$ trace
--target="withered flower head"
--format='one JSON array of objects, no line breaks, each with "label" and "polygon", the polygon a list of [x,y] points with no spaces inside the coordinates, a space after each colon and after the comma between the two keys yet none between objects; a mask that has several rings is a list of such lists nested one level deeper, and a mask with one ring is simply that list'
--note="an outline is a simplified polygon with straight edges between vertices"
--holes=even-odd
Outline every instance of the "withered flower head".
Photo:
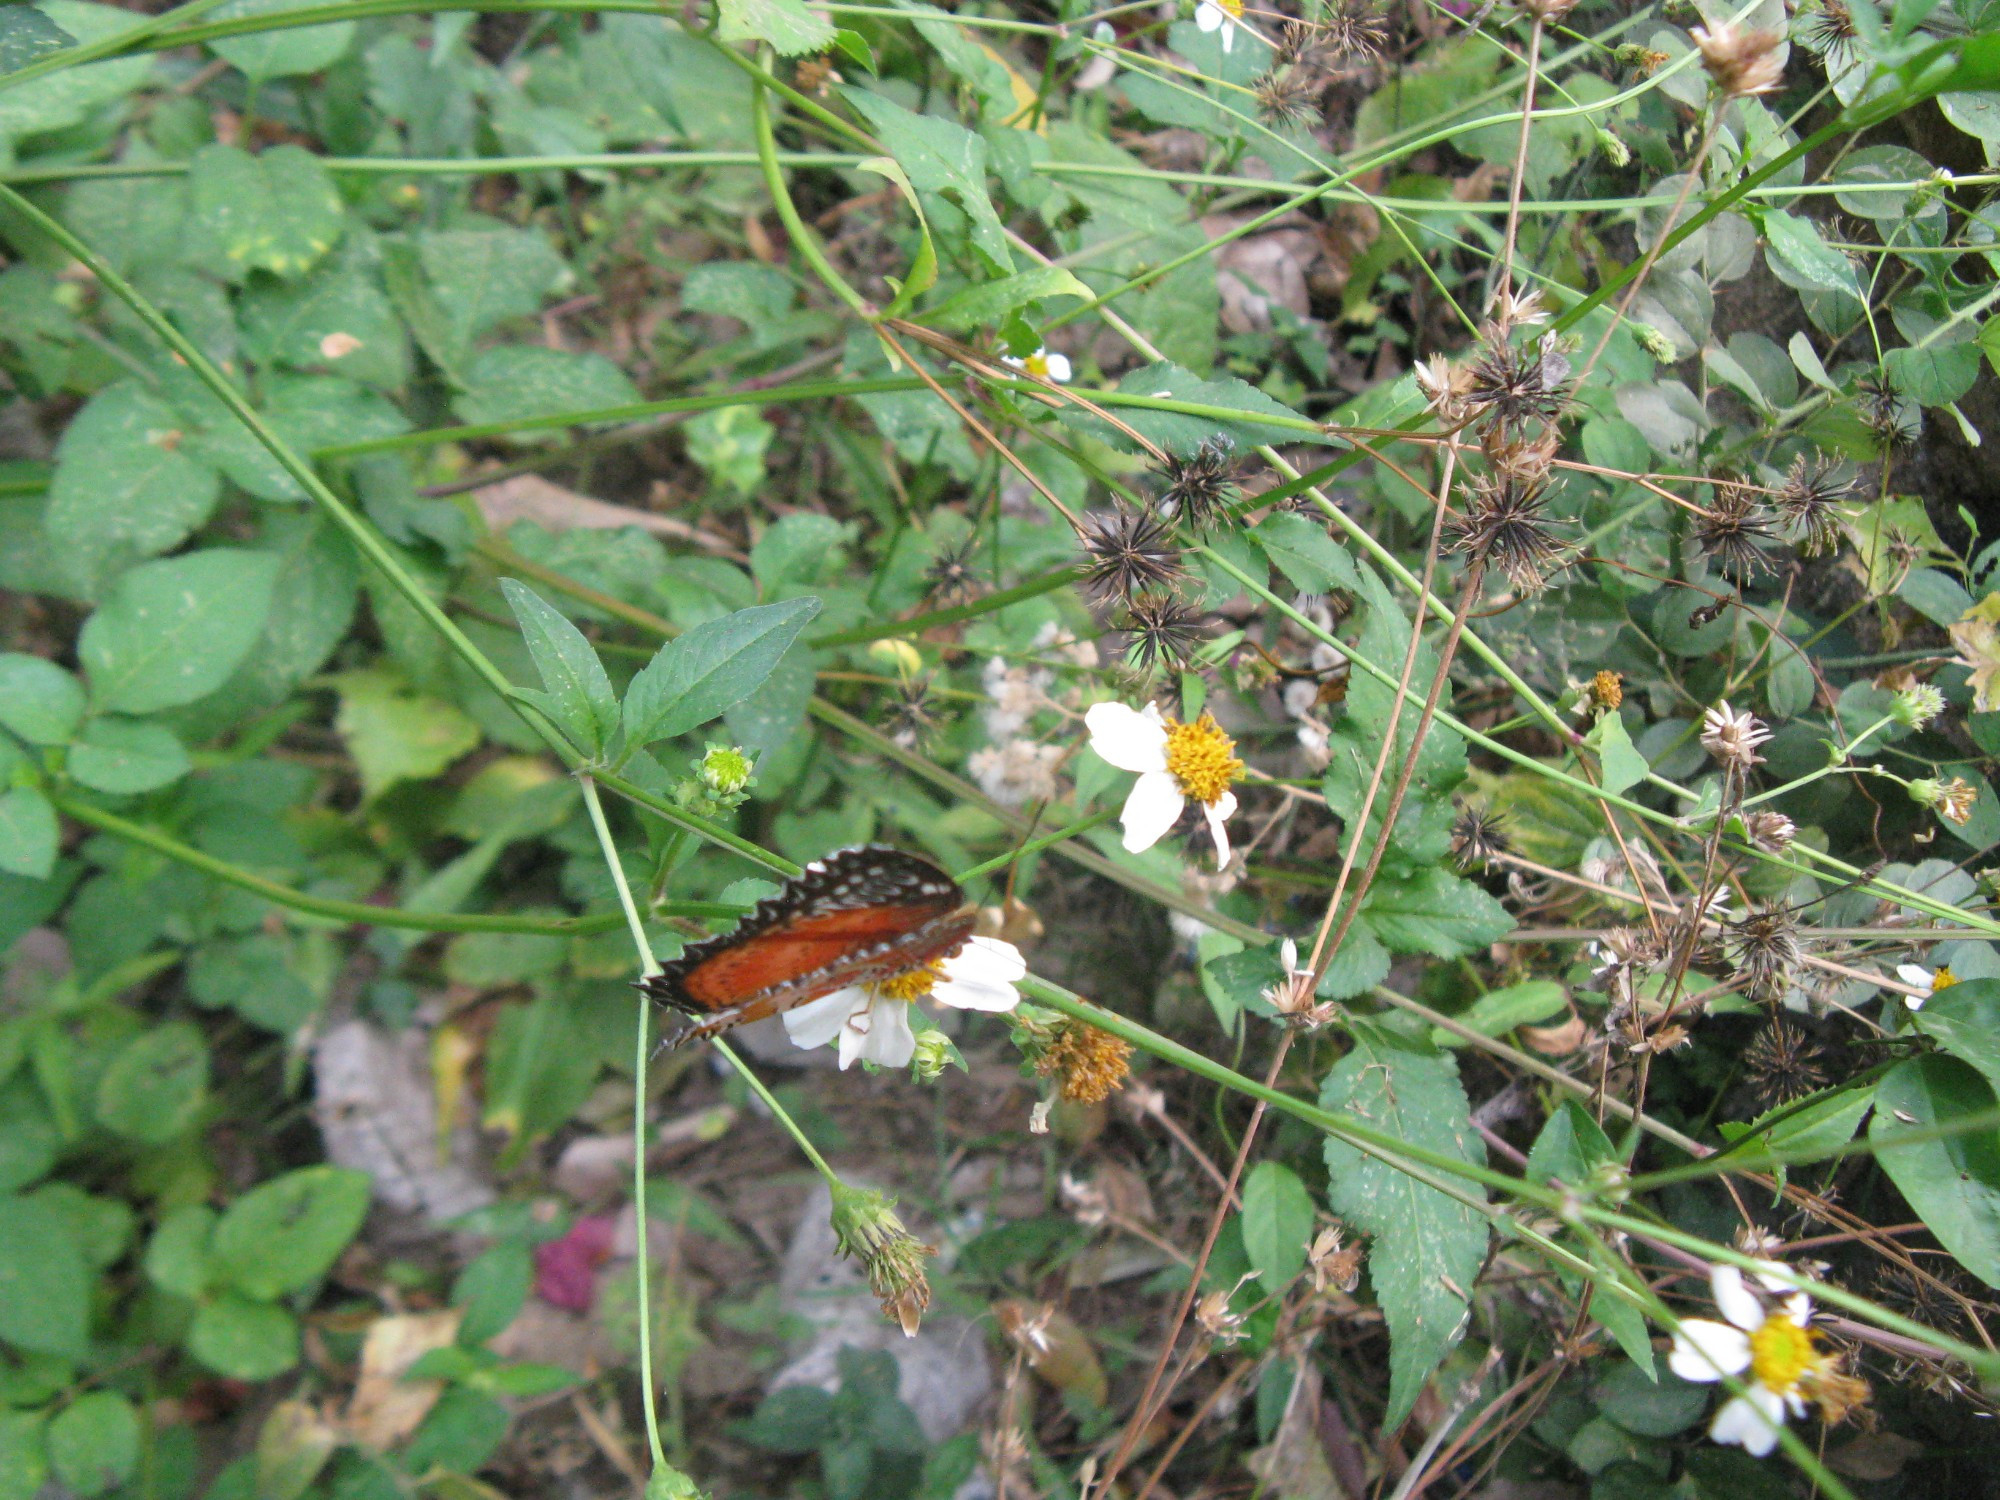
[{"label": "withered flower head", "polygon": [[1523,12],[1548,24],[1560,20],[1573,8],[1577,0],[1517,0]]},{"label": "withered flower head", "polygon": [[1843,70],[1854,61],[1854,47],[1858,34],[1852,13],[1845,0],[1815,0],[1809,7],[1801,7],[1796,15],[1799,39],[1806,48],[1820,58],[1830,76]]},{"label": "withered flower head", "polygon": [[1725,924],[1725,953],[1744,979],[1744,993],[1754,1000],[1769,1001],[1781,998],[1804,954],[1795,921],[1787,908],[1776,907],[1754,912],[1741,919]]},{"label": "withered flower head", "polygon": [[1302,67],[1274,69],[1256,81],[1253,90],[1260,116],[1266,124],[1279,129],[1296,127],[1318,117],[1320,97],[1328,81],[1324,76]]},{"label": "withered flower head", "polygon": [[1706,68],[1719,91],[1728,98],[1758,95],[1776,90],[1782,82],[1783,62],[1776,50],[1785,40],[1779,31],[1743,28],[1725,20],[1711,28],[1693,27],[1690,33],[1700,52]]},{"label": "withered flower head", "polygon": [[1503,818],[1484,809],[1467,806],[1461,809],[1452,826],[1450,848],[1455,862],[1462,871],[1483,864],[1509,849]]},{"label": "withered flower head", "polygon": [[1320,54],[1327,44],[1322,29],[1317,23],[1300,18],[1290,18],[1279,27],[1273,47],[1273,67],[1317,66]]},{"label": "withered flower head", "polygon": [[1800,1026],[1778,1016],[1761,1028],[1744,1053],[1744,1065],[1752,1087],[1764,1110],[1784,1105],[1820,1090],[1828,1080],[1820,1064],[1822,1052]]},{"label": "withered flower head", "polygon": [[1314,1291],[1322,1295],[1330,1288],[1343,1292],[1352,1292],[1358,1284],[1364,1253],[1362,1245],[1345,1245],[1343,1226],[1337,1224],[1320,1230],[1308,1250],[1308,1266],[1312,1274]]},{"label": "withered flower head", "polygon": [[951,607],[969,602],[978,594],[979,586],[971,561],[977,547],[977,536],[968,536],[960,542],[939,552],[925,570],[927,602],[934,607]]},{"label": "withered flower head", "polygon": [[1336,56],[1370,60],[1381,55],[1389,34],[1389,22],[1364,0],[1337,0],[1326,12],[1320,23],[1325,44]]},{"label": "withered flower head", "polygon": [[1858,381],[1856,396],[1859,415],[1885,450],[1904,448],[1912,444],[1921,433],[1922,419],[1916,403],[1896,390],[1894,386],[1877,374],[1869,374]]},{"label": "withered flower head", "polygon": [[1770,809],[1761,809],[1750,814],[1745,820],[1745,831],[1750,842],[1759,848],[1772,853],[1781,853],[1790,846],[1796,835],[1796,827],[1789,817]]},{"label": "withered flower head", "polygon": [[940,724],[939,701],[934,691],[934,675],[927,672],[905,677],[897,685],[889,701],[887,731],[894,742],[906,749],[915,749],[928,739]]},{"label": "withered flower head", "polygon": [[835,1190],[831,1217],[839,1254],[861,1261],[885,1315],[898,1323],[907,1337],[914,1337],[931,1298],[923,1266],[924,1260],[937,1252],[910,1235],[894,1212],[894,1201],[872,1189],[842,1185]]},{"label": "withered flower head", "polygon": [[1705,712],[1699,741],[1711,756],[1726,767],[1744,770],[1762,762],[1763,757],[1755,753],[1757,748],[1772,737],[1770,730],[1750,712],[1735,712],[1725,700]]},{"label": "withered flower head", "polygon": [[1159,502],[1162,510],[1194,529],[1204,529],[1220,518],[1220,513],[1236,495],[1234,440],[1225,434],[1217,434],[1204,439],[1191,456],[1166,455],[1158,466],[1163,482]]},{"label": "withered flower head", "polygon": [[1333,1020],[1339,1012],[1333,1003],[1317,1001],[1315,994],[1315,977],[1311,967],[1300,967],[1296,942],[1287,937],[1281,944],[1280,957],[1283,972],[1279,980],[1262,990],[1262,998],[1271,1005],[1285,1024],[1301,1030],[1314,1030]]},{"label": "withered flower head", "polygon": [[1510,432],[1519,432],[1529,421],[1554,422],[1567,406],[1570,362],[1550,337],[1531,344],[1516,345],[1507,341],[1502,331],[1491,329],[1483,350],[1470,369],[1465,400],[1470,407]]},{"label": "withered flower head", "polygon": [[1771,564],[1760,544],[1773,538],[1756,491],[1740,483],[1724,483],[1717,486],[1706,509],[1697,517],[1693,533],[1698,546],[1724,569],[1740,574],[1771,570]]},{"label": "withered flower head", "polygon": [[1836,507],[1853,495],[1851,472],[1840,462],[1816,451],[1809,459],[1803,455],[1795,458],[1775,498],[1776,509],[1802,553],[1813,556],[1833,550],[1840,543],[1840,520]]},{"label": "withered flower head", "polygon": [[1941,788],[1937,805],[1939,816],[1962,828],[1968,824],[1977,802],[1977,790],[1961,777],[1955,776]]},{"label": "withered flower head", "polygon": [[1458,427],[1470,416],[1466,398],[1471,386],[1471,373],[1465,366],[1455,363],[1442,354],[1434,354],[1415,366],[1413,373],[1416,384],[1439,419],[1448,426]]},{"label": "withered flower head", "polygon": [[1592,678],[1589,691],[1590,701],[1593,707],[1603,710],[1615,710],[1622,705],[1624,698],[1622,674],[1610,669],[1600,669]]},{"label": "withered flower head", "polygon": [[1156,667],[1171,668],[1185,663],[1204,640],[1197,613],[1170,596],[1148,595],[1134,600],[1129,607],[1129,617],[1124,627],[1128,634],[1128,658],[1141,670],[1150,671]]},{"label": "withered flower head", "polygon": [[1479,563],[1502,570],[1516,589],[1525,594],[1539,593],[1547,584],[1549,575],[1564,564],[1563,549],[1551,533],[1554,523],[1543,513],[1548,491],[1544,485],[1523,483],[1509,475],[1476,480],[1468,495],[1465,514],[1450,524],[1451,546]]},{"label": "withered flower head", "polygon": [[1093,1104],[1101,1102],[1123,1086],[1129,1072],[1131,1045],[1105,1031],[1069,1017],[1055,1023],[1034,1065],[1037,1076],[1057,1078],[1061,1097],[1074,1103]]},{"label": "withered flower head", "polygon": [[1102,595],[1113,595],[1129,600],[1148,590],[1169,588],[1185,574],[1167,522],[1152,513],[1120,507],[1110,512],[1084,518],[1082,544],[1089,559],[1085,574],[1088,585]]}]

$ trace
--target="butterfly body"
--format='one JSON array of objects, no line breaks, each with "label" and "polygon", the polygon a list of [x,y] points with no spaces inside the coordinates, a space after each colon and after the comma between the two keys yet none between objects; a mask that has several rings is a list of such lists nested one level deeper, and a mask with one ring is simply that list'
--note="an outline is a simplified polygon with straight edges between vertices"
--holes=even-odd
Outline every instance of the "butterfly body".
[{"label": "butterfly body", "polygon": [[716,1035],[735,1026],[786,1011],[851,985],[883,981],[956,954],[971,934],[975,916],[956,881],[927,860],[886,846],[870,845],[841,849],[810,865],[746,915],[733,930],[694,943],[640,986],[646,993],[687,1015],[692,1022],[666,1040],[669,1048]]}]

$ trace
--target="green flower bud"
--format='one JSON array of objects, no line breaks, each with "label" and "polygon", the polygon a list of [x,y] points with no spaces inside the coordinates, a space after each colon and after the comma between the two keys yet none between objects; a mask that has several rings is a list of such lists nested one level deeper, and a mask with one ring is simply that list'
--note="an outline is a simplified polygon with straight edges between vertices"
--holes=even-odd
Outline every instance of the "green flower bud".
[{"label": "green flower bud", "polygon": [[918,1032],[915,1040],[915,1051],[910,1064],[915,1081],[926,1083],[935,1081],[946,1068],[955,1064],[962,1069],[966,1066],[952,1041],[940,1030],[933,1028]]},{"label": "green flower bud", "polygon": [[714,795],[720,797],[737,797],[755,783],[752,762],[736,747],[710,743],[697,768],[703,785]]},{"label": "green flower bud", "polygon": [[1945,709],[1945,700],[1941,690],[1929,684],[1917,684],[1895,692],[1890,708],[1891,715],[1897,723],[1912,729],[1920,729],[1937,717]]},{"label": "green flower bud", "polygon": [[1906,783],[1906,790],[1912,801],[1923,807],[1937,807],[1943,802],[1945,789],[1943,783],[1931,778],[1919,778]]},{"label": "green flower bud", "polygon": [[1622,168],[1629,164],[1631,157],[1629,147],[1617,136],[1609,131],[1599,128],[1596,132],[1596,145],[1614,167]]}]

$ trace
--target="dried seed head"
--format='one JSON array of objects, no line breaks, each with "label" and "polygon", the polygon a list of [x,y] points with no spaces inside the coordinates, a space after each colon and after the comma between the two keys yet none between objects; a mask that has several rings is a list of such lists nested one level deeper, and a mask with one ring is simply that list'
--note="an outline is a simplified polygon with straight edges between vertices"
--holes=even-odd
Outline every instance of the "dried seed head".
[{"label": "dried seed head", "polygon": [[1058,1078],[1061,1096],[1072,1103],[1099,1104],[1122,1086],[1129,1075],[1131,1045],[1105,1031],[1067,1017],[1056,1024],[1034,1068],[1038,1076]]},{"label": "dried seed head", "polygon": [[1122,508],[1085,518],[1081,543],[1089,559],[1085,580],[1094,591],[1130,601],[1145,591],[1169,588],[1185,575],[1168,523],[1154,514]]},{"label": "dried seed head", "polygon": [[1504,822],[1500,816],[1480,808],[1466,807],[1461,809],[1452,826],[1450,848],[1455,861],[1461,870],[1485,864],[1509,848]]},{"label": "dried seed head", "polygon": [[1803,955],[1795,921],[1787,908],[1778,907],[1752,913],[1738,921],[1725,924],[1725,953],[1744,980],[1744,993],[1759,1001],[1774,1001],[1783,995]]},{"label": "dried seed head", "polygon": [[1480,435],[1481,449],[1493,474],[1510,478],[1522,486],[1539,486],[1545,483],[1561,443],[1561,434],[1555,426],[1544,426],[1531,433],[1511,431],[1496,422],[1486,424]]},{"label": "dried seed head", "polygon": [[1780,813],[1765,808],[1749,814],[1745,822],[1745,830],[1749,841],[1759,848],[1772,853],[1781,853],[1790,846],[1796,835],[1796,829],[1791,819]]},{"label": "dried seed head", "polygon": [[1160,509],[1187,526],[1203,530],[1220,518],[1223,510],[1237,494],[1233,439],[1223,433],[1204,439],[1192,455],[1185,457],[1169,454],[1158,465],[1163,484],[1159,499]]},{"label": "dried seed head", "polygon": [[1592,678],[1589,691],[1590,701],[1595,708],[1602,710],[1616,710],[1622,705],[1624,694],[1621,673],[1608,669],[1600,669]]},{"label": "dried seed head", "polygon": [[1325,45],[1335,56],[1366,61],[1380,56],[1388,39],[1389,22],[1362,0],[1336,0],[1323,17],[1321,27]]},{"label": "dried seed head", "polygon": [[1281,129],[1296,127],[1319,117],[1320,97],[1327,83],[1326,77],[1305,68],[1280,68],[1266,74],[1254,84],[1253,91],[1261,118],[1271,127]]},{"label": "dried seed head", "polygon": [[1853,490],[1851,471],[1838,461],[1816,452],[1809,458],[1803,455],[1795,458],[1775,498],[1776,509],[1802,553],[1816,555],[1834,550],[1840,539],[1840,518],[1836,506],[1851,497]]},{"label": "dried seed head", "polygon": [[1204,640],[1197,613],[1169,596],[1153,595],[1136,599],[1129,605],[1129,617],[1124,626],[1128,634],[1127,654],[1131,662],[1144,672],[1158,667],[1174,668],[1185,663]]},{"label": "dried seed head", "polygon": [[939,552],[926,569],[926,602],[933,607],[951,607],[969,602],[979,593],[979,585],[971,562],[977,547],[977,536],[968,536],[962,541]]},{"label": "dried seed head", "polygon": [[1858,381],[1856,397],[1859,414],[1885,451],[1909,447],[1921,435],[1922,419],[1918,404],[1878,375],[1871,374]]},{"label": "dried seed head", "polygon": [[1822,1052],[1801,1027],[1779,1016],[1761,1028],[1744,1053],[1744,1065],[1753,1090],[1764,1109],[1778,1107],[1818,1091],[1828,1081],[1820,1063]]},{"label": "dried seed head", "polygon": [[1820,59],[1827,73],[1833,75],[1845,70],[1855,59],[1854,47],[1859,35],[1847,0],[1817,0],[1808,7],[1801,7],[1795,16],[1799,42]]},{"label": "dried seed head", "polygon": [[1471,407],[1465,402],[1471,386],[1471,371],[1440,354],[1434,354],[1416,365],[1413,374],[1431,409],[1446,426],[1455,427],[1462,425],[1471,416]]},{"label": "dried seed head", "polygon": [[1977,802],[1977,790],[1960,777],[1955,776],[1940,788],[1935,805],[1940,817],[1961,828],[1968,824]]},{"label": "dried seed head", "polygon": [[894,1202],[875,1190],[843,1185],[835,1190],[831,1217],[839,1254],[861,1261],[886,1316],[899,1323],[907,1337],[914,1337],[931,1298],[923,1266],[924,1260],[937,1252],[909,1234],[893,1210]]},{"label": "dried seed head", "polygon": [[1755,753],[1757,747],[1771,738],[1771,731],[1749,711],[1735,712],[1726,701],[1708,709],[1703,718],[1700,742],[1710,755],[1726,767],[1744,770],[1762,762],[1763,758]]},{"label": "dried seed head", "polygon": [[1481,564],[1502,570],[1516,590],[1525,594],[1539,593],[1547,584],[1549,575],[1564,564],[1563,549],[1552,534],[1553,522],[1543,514],[1548,491],[1542,486],[1522,483],[1509,475],[1494,479],[1480,478],[1469,492],[1465,515],[1450,524],[1451,546]]},{"label": "dried seed head", "polygon": [[903,678],[893,691],[887,710],[887,731],[894,742],[906,749],[913,749],[925,743],[941,722],[940,701],[934,691],[934,675],[927,672]]},{"label": "dried seed head", "polygon": [[1532,344],[1516,345],[1507,342],[1504,331],[1490,326],[1484,350],[1471,366],[1465,399],[1474,412],[1516,434],[1531,421],[1553,423],[1567,407],[1570,362],[1550,336]]},{"label": "dried seed head", "polygon": [[1746,485],[1730,482],[1718,485],[1705,511],[1696,519],[1693,533],[1698,546],[1725,570],[1741,575],[1772,569],[1760,545],[1773,537],[1757,493]]},{"label": "dried seed head", "polygon": [[1778,31],[1743,28],[1725,20],[1711,28],[1693,27],[1690,33],[1701,54],[1703,62],[1718,90],[1727,98],[1752,96],[1775,91],[1782,82],[1784,64],[1776,51],[1786,38]]},{"label": "dried seed head", "polygon": [[1362,1245],[1345,1245],[1343,1227],[1337,1224],[1321,1230],[1308,1250],[1308,1263],[1316,1293],[1323,1294],[1330,1288],[1343,1292],[1352,1292],[1358,1284],[1364,1253]]}]

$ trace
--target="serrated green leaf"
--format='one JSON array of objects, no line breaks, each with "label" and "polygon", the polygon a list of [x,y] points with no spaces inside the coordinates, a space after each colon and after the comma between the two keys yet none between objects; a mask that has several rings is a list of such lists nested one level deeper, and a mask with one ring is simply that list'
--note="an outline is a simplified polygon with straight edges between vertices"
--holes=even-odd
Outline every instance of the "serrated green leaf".
[{"label": "serrated green leaf", "polygon": [[750,41],[767,42],[781,55],[789,57],[826,50],[835,41],[835,28],[823,17],[808,9],[800,0],[717,0],[717,39],[725,44]]},{"label": "serrated green leaf", "polygon": [[0,725],[34,746],[63,744],[75,734],[85,712],[86,698],[82,685],[68,671],[42,658],[14,652],[0,653]]},{"label": "serrated green leaf", "polygon": [[939,194],[962,211],[970,222],[971,242],[993,271],[1004,275],[1014,270],[1003,227],[986,189],[987,153],[984,141],[953,121],[912,112],[882,96],[849,86],[840,91],[867,119],[915,188]]},{"label": "serrated green leaf", "polygon": [[502,578],[499,585],[522,629],[523,637],[547,691],[543,704],[557,725],[576,746],[593,756],[601,752],[619,721],[619,701],[596,651],[573,623],[518,580]]},{"label": "serrated green leaf", "polygon": [[[1991,1286],[2000,1287],[2000,1143],[1990,1119],[1997,1106],[1995,1092],[1977,1070],[1953,1057],[1934,1054],[1899,1062],[1877,1087],[1869,1138],[1882,1168],[1947,1250],[1967,1269]],[[1899,1137],[1919,1132],[1946,1131],[1942,1138],[1899,1144]]]},{"label": "serrated green leaf", "polygon": [[[1596,1169],[1620,1162],[1617,1151],[1595,1119],[1574,1100],[1565,1100],[1549,1117],[1530,1152],[1525,1172],[1530,1181],[1587,1190]],[[1590,1303],[1592,1312],[1636,1365],[1649,1376],[1655,1371],[1650,1328],[1641,1309],[1608,1288],[1600,1287]],[[1579,1247],[1605,1274],[1629,1285],[1635,1280],[1631,1266],[1592,1238]],[[1572,1295],[1580,1292],[1585,1279],[1577,1273],[1559,1268],[1557,1274]]]},{"label": "serrated green leaf", "polygon": [[407,340],[391,300],[369,275],[354,265],[327,265],[297,281],[257,280],[245,288],[238,305],[244,354],[258,364],[280,364],[301,371],[327,370],[381,387],[399,387],[409,374]]},{"label": "serrated green leaf", "polygon": [[137,715],[193,702],[220,687],[254,645],[268,617],[279,560],[267,554],[236,549],[214,548],[137,566],[121,576],[82,629],[77,650],[98,708]]},{"label": "serrated green leaf", "polygon": [[1259,522],[1248,534],[1265,552],[1294,588],[1309,594],[1324,594],[1334,589],[1357,590],[1362,586],[1353,561],[1322,524],[1296,512],[1276,510]]},{"label": "serrated green leaf", "polygon": [[1304,1267],[1315,1224],[1314,1206],[1305,1186],[1291,1169],[1275,1161],[1262,1161],[1251,1170],[1243,1188],[1242,1237],[1251,1266],[1259,1273],[1259,1285],[1265,1295],[1279,1296]]},{"label": "serrated green leaf", "polygon": [[1425,952],[1435,957],[1450,958],[1467,955],[1505,936],[1516,924],[1504,907],[1479,887],[1434,866],[1402,880],[1378,877],[1363,907],[1363,918],[1377,937],[1394,952]]},{"label": "serrated green leaf", "polygon": [[480,727],[453,705],[415,692],[399,675],[380,667],[335,674],[330,680],[342,697],[335,723],[362,777],[364,796],[370,800],[398,781],[427,779],[438,774],[480,743]]},{"label": "serrated green leaf", "polygon": [[294,1170],[263,1183],[232,1203],[217,1222],[210,1247],[217,1275],[246,1296],[266,1301],[310,1285],[327,1271],[361,1226],[371,1196],[368,1174],[327,1165]]},{"label": "serrated green leaf", "polygon": [[978,284],[961,291],[922,314],[926,324],[948,332],[995,327],[1009,315],[1037,301],[1056,298],[1091,299],[1091,290],[1071,272],[1060,266],[1035,267],[998,280]]},{"label": "serrated green leaf", "polygon": [[[1489,1236],[1486,1221],[1477,1211],[1338,1139],[1328,1139],[1324,1149],[1330,1177],[1329,1201],[1336,1214],[1374,1237],[1368,1261],[1369,1279],[1390,1331],[1390,1385],[1383,1427],[1392,1431],[1408,1415],[1429,1376],[1460,1337]],[[1320,1104],[1349,1114],[1376,1131],[1483,1167],[1485,1152],[1470,1122],[1469,1104],[1450,1056],[1414,1049],[1387,1032],[1365,1025],[1356,1026],[1354,1046],[1323,1080]],[[1483,1200],[1483,1187],[1453,1178],[1456,1188]]]},{"label": "serrated green leaf", "polygon": [[819,600],[807,597],[742,610],[698,626],[665,645],[629,685],[622,711],[623,739],[628,750],[683,734],[723,714],[761,687],[803,628],[820,610]]},{"label": "serrated green leaf", "polygon": [[191,227],[208,238],[235,280],[245,279],[252,270],[264,270],[285,278],[300,276],[317,264],[340,239],[344,222],[344,206],[334,182],[316,156],[297,146],[281,144],[255,157],[237,147],[217,143],[202,147],[190,161]]}]

